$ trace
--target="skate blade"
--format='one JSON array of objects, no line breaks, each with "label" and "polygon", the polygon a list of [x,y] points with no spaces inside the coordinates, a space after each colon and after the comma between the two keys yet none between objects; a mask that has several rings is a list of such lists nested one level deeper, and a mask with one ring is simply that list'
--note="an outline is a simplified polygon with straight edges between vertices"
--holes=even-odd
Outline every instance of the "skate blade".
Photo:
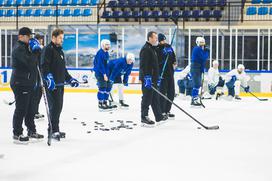
[{"label": "skate blade", "polygon": [[21,142],[18,140],[14,140],[13,143],[17,145],[28,145],[29,141]]},{"label": "skate blade", "polygon": [[36,143],[41,142],[45,139],[44,138],[36,139],[38,138],[30,138],[29,141],[29,143]]},{"label": "skate blade", "polygon": [[202,105],[197,106],[195,105],[191,105],[191,108],[198,109],[204,108],[202,106]]},{"label": "skate blade", "polygon": [[120,106],[120,109],[124,110],[128,110],[129,108],[128,107],[124,107]]},{"label": "skate blade", "polygon": [[175,120],[175,117],[168,117],[168,120]]},{"label": "skate blade", "polygon": [[155,126],[156,125],[151,125],[143,123],[141,123],[141,126],[147,128],[154,128]]},{"label": "skate blade", "polygon": [[164,121],[156,122],[156,126],[159,126],[164,124],[168,121],[166,120]]},{"label": "skate blade", "polygon": [[111,109],[105,109],[107,110],[103,109],[99,109],[99,112],[111,112],[113,110]]},{"label": "skate blade", "polygon": [[44,121],[46,119],[42,118],[38,118],[34,119],[34,121]]}]

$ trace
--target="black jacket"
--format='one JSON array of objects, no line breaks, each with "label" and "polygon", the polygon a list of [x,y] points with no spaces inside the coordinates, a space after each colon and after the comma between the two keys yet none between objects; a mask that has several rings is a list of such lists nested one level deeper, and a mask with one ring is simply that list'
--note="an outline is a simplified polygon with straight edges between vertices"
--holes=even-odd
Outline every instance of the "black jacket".
[{"label": "black jacket", "polygon": [[149,74],[152,78],[152,82],[155,83],[156,83],[159,77],[159,73],[158,58],[155,49],[157,47],[152,46],[150,43],[146,42],[144,46],[142,48],[140,52],[140,65],[139,78],[142,82],[143,81],[145,76]]},{"label": "black jacket", "polygon": [[41,58],[41,65],[44,77],[45,77],[49,74],[47,73],[52,73],[54,80],[56,84],[61,83],[67,82],[72,78],[70,74],[68,72],[66,68],[66,64],[63,49],[62,51],[62,47],[58,47],[52,42],[50,42],[47,46],[43,48]]},{"label": "black jacket", "polygon": [[[167,44],[161,45],[160,43],[156,48],[156,53],[157,51],[159,65],[160,71],[160,76],[163,69],[163,67],[167,57],[167,55],[164,55],[163,50],[166,46],[166,48],[171,48],[171,45]],[[176,57],[174,52],[170,54],[169,54],[167,62],[163,75],[163,77],[171,75],[173,75],[174,71],[173,64],[176,63]]]},{"label": "black jacket", "polygon": [[10,83],[11,86],[17,85],[22,86],[30,86],[34,88],[36,84],[38,76],[37,68],[38,60],[38,54],[36,53],[31,53],[28,44],[25,43],[21,41],[17,41],[12,51],[12,73]]}]

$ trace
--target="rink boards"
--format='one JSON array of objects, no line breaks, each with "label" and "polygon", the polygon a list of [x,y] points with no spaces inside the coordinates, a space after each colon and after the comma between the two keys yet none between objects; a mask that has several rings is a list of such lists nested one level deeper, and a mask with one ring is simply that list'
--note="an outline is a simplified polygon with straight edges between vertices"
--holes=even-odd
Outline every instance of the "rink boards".
[{"label": "rink boards", "polygon": [[[248,83],[251,88],[251,91],[256,93],[259,96],[263,96],[265,97],[272,96],[272,71],[247,71],[248,79]],[[87,77],[88,81],[88,84],[82,84],[77,88],[71,88],[70,86],[66,86],[65,91],[70,92],[88,92],[93,93],[97,92],[97,88],[96,81],[94,74],[91,69],[83,68],[78,69],[74,68],[69,68],[69,73],[74,77],[80,81],[82,81],[83,77]],[[125,88],[125,93],[130,93],[134,94],[141,93],[141,88],[138,75],[139,75],[138,69],[134,69],[131,74],[129,78],[129,86]],[[9,85],[12,69],[10,68],[0,68],[0,91],[9,91],[11,90]],[[175,71],[175,81],[179,80],[180,71]],[[223,78],[227,71],[221,71]],[[242,92],[240,96],[246,96],[248,95]],[[206,75],[205,78],[206,80]],[[177,84],[176,87],[177,89]]]}]

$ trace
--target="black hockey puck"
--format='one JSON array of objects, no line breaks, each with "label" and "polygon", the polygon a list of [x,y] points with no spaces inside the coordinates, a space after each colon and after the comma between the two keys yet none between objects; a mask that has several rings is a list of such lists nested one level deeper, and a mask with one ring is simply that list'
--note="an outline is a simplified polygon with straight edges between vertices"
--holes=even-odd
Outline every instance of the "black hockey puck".
[{"label": "black hockey puck", "polygon": [[136,122],[135,124],[134,122],[133,126],[137,126]]},{"label": "black hockey puck", "polygon": [[74,117],[73,120],[77,120],[78,119]]},{"label": "black hockey puck", "polygon": [[112,123],[115,121],[111,120],[109,121]]},{"label": "black hockey puck", "polygon": [[82,126],[86,126],[85,122],[83,125],[82,123]]},{"label": "black hockey puck", "polygon": [[126,121],[126,123],[133,123],[133,121]]},{"label": "black hockey puck", "polygon": [[197,127],[197,129],[201,129],[201,127]]},{"label": "black hockey puck", "polygon": [[87,134],[90,134],[91,132],[92,131],[87,131]]}]

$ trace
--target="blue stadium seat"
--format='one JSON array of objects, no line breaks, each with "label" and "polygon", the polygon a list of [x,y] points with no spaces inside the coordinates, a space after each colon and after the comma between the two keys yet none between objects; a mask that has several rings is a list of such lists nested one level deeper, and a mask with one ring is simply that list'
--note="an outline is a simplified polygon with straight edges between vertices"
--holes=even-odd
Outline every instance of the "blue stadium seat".
[{"label": "blue stadium seat", "polygon": [[193,10],[192,15],[193,18],[197,18],[196,19],[201,17],[201,13],[200,10]]},{"label": "blue stadium seat", "polygon": [[53,5],[59,5],[60,4],[60,0],[53,0]]},{"label": "blue stadium seat", "polygon": [[[145,0],[138,0],[138,6],[143,7],[149,7],[150,3],[150,2],[154,0],[149,1],[146,2]],[[149,4],[147,4],[148,2]]]},{"label": "blue stadium seat", "polygon": [[269,10],[268,7],[259,7],[258,10],[258,15],[267,15]]},{"label": "blue stadium seat", "polygon": [[22,5],[23,3],[23,1],[21,0],[16,0],[15,4],[18,5]]},{"label": "blue stadium seat", "polygon": [[270,7],[270,10],[269,15],[272,15],[272,7]]},{"label": "blue stadium seat", "polygon": [[135,0],[128,0],[128,4],[127,2],[128,7],[131,7],[132,8],[137,6],[137,4]]},{"label": "blue stadium seat", "polygon": [[5,4],[3,5],[8,6],[13,6],[14,5],[14,1],[12,0],[7,0]]},{"label": "blue stadium seat", "polygon": [[61,5],[66,6],[70,4],[70,0],[62,0],[62,1]]},{"label": "blue stadium seat", "polygon": [[81,16],[81,13],[80,9],[74,9],[74,11],[72,15],[73,16]]},{"label": "blue stadium seat", "polygon": [[81,5],[89,5],[90,3],[90,1],[88,0],[81,0]]},{"label": "blue stadium seat", "polygon": [[263,0],[263,4],[268,4],[272,3],[272,0]]},{"label": "blue stadium seat", "polygon": [[6,17],[10,17],[15,16],[15,13],[13,9],[8,9],[6,13]]},{"label": "blue stadium seat", "polygon": [[124,18],[131,18],[132,16],[132,12],[130,11],[124,11],[121,17]]},{"label": "blue stadium seat", "polygon": [[159,18],[160,16],[160,11],[152,11],[151,16],[151,18]]},{"label": "blue stadium seat", "polygon": [[53,13],[52,9],[46,9],[43,14],[43,16],[48,17],[53,15]]},{"label": "blue stadium seat", "polygon": [[151,12],[146,10],[142,12],[142,18],[150,18],[151,14]]},{"label": "blue stadium seat", "polygon": [[111,15],[109,11],[104,11],[101,17],[104,18],[110,18]]},{"label": "blue stadium seat", "polygon": [[142,14],[138,11],[133,11],[132,13],[132,17],[135,18],[139,18],[141,15]]},{"label": "blue stadium seat", "polygon": [[56,10],[54,12],[54,16],[62,16],[62,12],[61,9]]},{"label": "blue stadium seat", "polygon": [[126,7],[127,1],[125,0],[119,0],[117,6],[122,8]]},{"label": "blue stadium seat", "polygon": [[91,9],[84,9],[82,16],[91,16],[92,14],[92,13]]},{"label": "blue stadium seat", "polygon": [[261,2],[261,0],[252,0],[251,3],[254,4],[260,4]]},{"label": "blue stadium seat", "polygon": [[177,6],[180,7],[184,7],[186,4],[184,0],[178,0],[177,2]]},{"label": "blue stadium seat", "polygon": [[211,11],[209,10],[204,10],[202,14],[202,17],[207,19],[211,17]]},{"label": "blue stadium seat", "polygon": [[111,0],[110,2],[109,0],[108,7],[111,7],[112,8],[117,6],[117,1],[113,0]]},{"label": "blue stadium seat", "polygon": [[191,15],[191,11],[187,10],[184,10],[182,13],[182,18],[186,19],[190,17]]},{"label": "blue stadium seat", "polygon": [[47,6],[51,4],[51,0],[43,0],[42,4],[43,6]]},{"label": "blue stadium seat", "polygon": [[25,12],[24,16],[27,17],[33,16],[32,15],[33,10],[31,9],[27,9]]},{"label": "blue stadium seat", "polygon": [[4,4],[4,0],[0,0],[0,6],[3,6]]},{"label": "blue stadium seat", "polygon": [[194,7],[197,6],[197,1],[195,0],[189,0],[186,2],[186,6],[190,7]]},{"label": "blue stadium seat", "polygon": [[181,11],[179,10],[174,10],[172,13],[172,18],[180,18],[181,16]]},{"label": "blue stadium seat", "polygon": [[246,13],[246,15],[256,15],[257,13],[257,8],[252,6],[250,7],[248,7]]},{"label": "blue stadium seat", "polygon": [[213,17],[217,19],[221,18],[222,16],[222,11],[220,10],[214,10],[213,13]]},{"label": "blue stadium seat", "polygon": [[72,0],[70,4],[71,5],[73,5],[74,6],[79,4],[79,0]]},{"label": "blue stadium seat", "polygon": [[207,6],[206,0],[198,0],[197,3],[198,8],[199,7],[203,7]]},{"label": "blue stadium seat", "polygon": [[213,7],[217,5],[217,4],[216,0],[207,0],[207,5]]},{"label": "blue stadium seat", "polygon": [[66,17],[71,16],[71,10],[69,9],[65,9],[62,16]]},{"label": "blue stadium seat", "polygon": [[219,7],[223,7],[227,5],[227,1],[225,0],[218,0],[217,6],[218,4]]},{"label": "blue stadium seat", "polygon": [[23,6],[31,6],[32,2],[32,0],[25,0],[25,3],[24,1]]},{"label": "blue stadium seat", "polygon": [[165,3],[166,6],[171,8],[177,6],[177,4],[175,0],[167,0]]},{"label": "blue stadium seat", "polygon": [[36,9],[33,15],[33,16],[38,17],[42,15],[42,10],[40,9]]},{"label": "blue stadium seat", "polygon": [[166,10],[164,10],[163,12],[162,10],[162,14],[161,17],[164,18],[170,18],[171,16],[170,12]]},{"label": "blue stadium seat", "polygon": [[34,1],[33,5],[37,6],[41,5],[42,1],[43,0],[34,0]]},{"label": "blue stadium seat", "polygon": [[112,16],[110,17],[114,18],[118,18],[122,16],[122,12],[120,11],[113,11]]},{"label": "blue stadium seat", "polygon": [[[156,6],[160,7],[164,7],[166,4],[167,3],[163,0],[158,0]],[[154,2],[152,6],[156,5],[155,4]]]},{"label": "blue stadium seat", "polygon": [[19,8],[17,12],[18,16],[19,17],[24,16],[24,10],[20,9]]},{"label": "blue stadium seat", "polygon": [[0,9],[0,17],[4,17],[5,15],[5,11],[2,9]]},{"label": "blue stadium seat", "polygon": [[99,0],[91,0],[91,5],[97,5],[99,2]]}]

